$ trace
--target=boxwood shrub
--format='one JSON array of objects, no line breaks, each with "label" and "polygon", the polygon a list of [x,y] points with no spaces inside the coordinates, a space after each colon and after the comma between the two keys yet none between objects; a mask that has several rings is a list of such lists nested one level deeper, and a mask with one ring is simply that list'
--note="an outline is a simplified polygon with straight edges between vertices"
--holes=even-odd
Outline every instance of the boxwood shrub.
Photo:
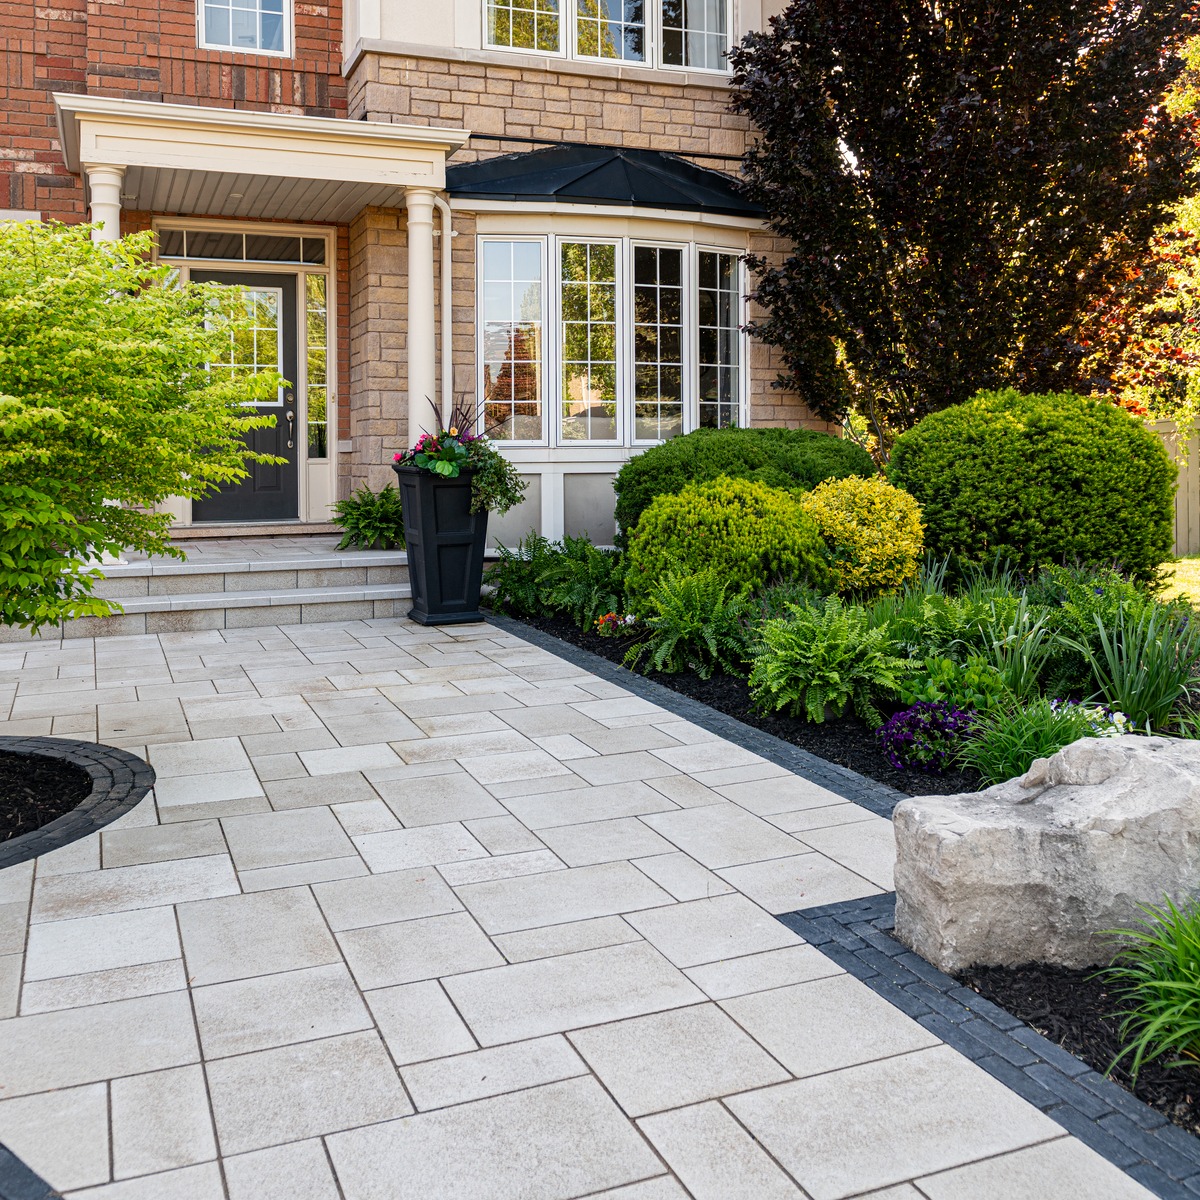
[{"label": "boxwood shrub", "polygon": [[751,480],[780,489],[808,491],[827,478],[843,478],[854,475],[869,478],[877,472],[869,455],[857,445],[817,431],[776,428],[747,429],[731,428],[718,430],[702,429],[643,451],[621,469],[614,484],[617,495],[616,514],[623,545],[648,505],[659,495],[678,493],[685,485],[725,476]]},{"label": "boxwood shrub", "polygon": [[655,584],[669,574],[690,575],[711,569],[729,589],[730,596],[758,591],[777,578],[827,585],[829,577],[820,532],[792,493],[751,481],[721,477],[715,480],[687,485],[677,494],[659,496],[646,510],[630,541],[625,582],[629,610],[644,615]]},{"label": "boxwood shrub", "polygon": [[1026,395],[1006,390],[981,393],[971,401],[929,416],[896,440],[889,469],[890,480],[918,500],[926,528],[926,546],[939,556],[952,555],[971,562],[1003,557],[1023,571],[1056,563],[1114,564],[1137,578],[1148,579],[1173,552],[1173,495],[1177,471],[1159,438],[1134,417],[1111,404],[1071,394]]}]

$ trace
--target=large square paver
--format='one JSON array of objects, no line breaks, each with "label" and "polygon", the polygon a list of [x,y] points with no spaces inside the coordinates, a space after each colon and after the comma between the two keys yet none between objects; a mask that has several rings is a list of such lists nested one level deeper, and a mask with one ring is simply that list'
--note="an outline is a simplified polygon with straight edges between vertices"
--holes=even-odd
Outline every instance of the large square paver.
[{"label": "large square paver", "polygon": [[340,962],[340,953],[309,890],[303,887],[225,897],[178,906],[178,913],[189,977],[193,986]]},{"label": "large square paver", "polygon": [[408,1114],[412,1111],[395,1069],[378,1035],[372,1030],[219,1060],[208,1065],[209,1086],[219,1140],[223,1153],[234,1154],[383,1121]]},{"label": "large square paver", "polygon": [[[949,1047],[938,1047],[808,1078],[728,1099],[728,1107],[815,1200],[838,1200],[1060,1136],[1061,1127]],[[871,1130],[871,1136],[847,1137],[847,1130]]]},{"label": "large square paver", "polygon": [[504,933],[616,914],[673,903],[673,898],[626,861],[565,870],[547,871],[538,874],[464,885],[457,888],[458,895],[489,933]]},{"label": "large square paver", "polygon": [[281,812],[269,812],[223,818],[222,822],[235,865],[239,871],[349,857],[357,852],[329,807],[310,807]]},{"label": "large square paver", "polygon": [[721,1006],[796,1076],[812,1075],[937,1045],[939,1040],[860,981],[844,973],[825,978],[725,1000]]},{"label": "large square paver", "polygon": [[344,931],[337,935],[348,963],[360,987],[369,989],[419,981],[499,965],[505,960],[468,913],[452,913],[447,915]]},{"label": "large square paver", "polygon": [[529,828],[538,831],[558,826],[599,821],[674,810],[677,806],[665,796],[642,781],[621,785],[609,785],[587,788],[571,787],[547,794],[527,794],[506,798],[505,807]]},{"label": "large square paver", "polygon": [[426,867],[317,884],[313,890],[331,928],[338,931],[397,922],[461,911],[462,905],[434,869]]},{"label": "large square paver", "polygon": [[919,1180],[920,1191],[931,1200],[1014,1200],[1018,1197],[1035,1197],[1039,1200],[1081,1200],[1086,1197],[1108,1200],[1150,1200],[1152,1193],[1091,1149],[1072,1137],[1058,1139]]},{"label": "large square paver", "polygon": [[203,1069],[197,1064],[114,1080],[111,1084],[111,1101],[114,1177],[119,1179],[167,1171],[214,1159],[216,1147]]},{"label": "large square paver", "polygon": [[322,1141],[311,1139],[226,1158],[223,1163],[231,1200],[341,1200]]},{"label": "large square paver", "polygon": [[[85,1086],[0,1100],[0,1142],[60,1191],[81,1188],[106,1182],[109,1177],[109,1144],[107,1088],[102,1082]],[[19,1197],[20,1193],[6,1190],[4,1194]],[[29,1190],[25,1195],[35,1197]]]},{"label": "large square paver", "polygon": [[505,809],[471,776],[460,770],[448,774],[412,779],[381,781],[376,786],[378,792],[406,828],[507,815]]},{"label": "large square paver", "polygon": [[352,840],[372,871],[378,873],[484,857],[488,853],[460,822],[451,822],[357,836]]},{"label": "large square paver", "polygon": [[477,1049],[477,1044],[436,979],[370,991],[365,996],[390,1054],[398,1066],[457,1055]]},{"label": "large square paver", "polygon": [[794,1183],[719,1103],[710,1102],[644,1118],[637,1123],[668,1164],[684,1183],[695,1200],[805,1200]]},{"label": "large square paver", "polygon": [[339,963],[195,988],[193,997],[203,1053],[209,1059],[234,1055],[371,1028],[372,1020],[346,967]]},{"label": "large square paver", "polygon": [[613,820],[556,827],[542,831],[542,839],[569,867],[575,867],[668,854],[674,850],[673,846],[636,818],[621,818]]},{"label": "large square paver", "polygon": [[880,892],[879,886],[822,854],[809,852],[789,857],[721,869],[718,875],[772,913],[778,914],[860,898]]},{"label": "large square paver", "polygon": [[788,1072],[714,1005],[699,1005],[572,1032],[570,1039],[627,1114],[638,1116],[780,1082],[788,1078]]},{"label": "large square paver", "polygon": [[866,878],[883,890],[892,890],[894,886],[893,872],[896,859],[895,833],[891,821],[879,818],[870,821],[806,831],[798,835],[801,841]]},{"label": "large square paver", "polygon": [[477,1039],[484,1045],[514,1041],[697,1003],[705,999],[698,989],[654,950],[641,942],[542,959],[458,976],[443,981],[446,990]]},{"label": "large square paver", "polygon": [[650,827],[707,867],[715,869],[795,855],[804,848],[794,838],[734,804],[728,802],[675,812],[650,814],[644,818]]},{"label": "large square paver", "polygon": [[397,1195],[397,1181],[403,1181],[404,1193],[427,1200],[566,1200],[665,1173],[659,1160],[594,1080],[583,1077],[420,1115],[401,1121],[340,1134],[328,1139],[329,1150],[346,1200],[378,1200]]},{"label": "large square paver", "polygon": [[31,925],[26,953],[25,980],[35,981],[160,961],[179,957],[180,952],[173,908],[164,906]]},{"label": "large square paver", "polygon": [[676,904],[669,907],[628,914],[626,919],[640,934],[653,944],[676,966],[689,967],[803,943],[800,938],[745,897],[734,894]]}]

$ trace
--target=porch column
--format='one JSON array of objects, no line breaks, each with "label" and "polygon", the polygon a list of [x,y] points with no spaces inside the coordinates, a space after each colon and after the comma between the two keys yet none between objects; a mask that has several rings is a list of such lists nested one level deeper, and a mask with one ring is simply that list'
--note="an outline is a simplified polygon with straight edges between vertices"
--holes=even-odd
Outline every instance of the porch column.
[{"label": "porch column", "polygon": [[438,420],[436,361],[434,214],[435,190],[426,188],[408,188],[405,195],[407,214],[408,286],[408,330],[407,334],[408,390],[408,420],[406,443],[410,448],[423,429],[435,430]]},{"label": "porch column", "polygon": [[120,240],[121,193],[125,168],[108,166],[85,166],[90,194],[91,220],[94,224],[103,223],[103,229],[93,229],[92,237],[95,242]]}]

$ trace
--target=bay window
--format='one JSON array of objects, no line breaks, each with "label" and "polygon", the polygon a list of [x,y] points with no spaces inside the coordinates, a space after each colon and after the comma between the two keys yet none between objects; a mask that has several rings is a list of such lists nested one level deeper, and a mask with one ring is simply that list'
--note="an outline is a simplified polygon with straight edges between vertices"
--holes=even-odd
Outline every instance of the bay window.
[{"label": "bay window", "polygon": [[582,59],[594,59],[698,70],[727,71],[726,57],[730,39],[730,0],[485,0],[485,42],[489,47],[546,53]]},{"label": "bay window", "polygon": [[725,427],[743,423],[742,268],[738,252],[677,244],[653,244],[630,238],[487,238],[479,242],[480,426],[500,441],[547,445],[635,446],[665,440],[698,427]]}]

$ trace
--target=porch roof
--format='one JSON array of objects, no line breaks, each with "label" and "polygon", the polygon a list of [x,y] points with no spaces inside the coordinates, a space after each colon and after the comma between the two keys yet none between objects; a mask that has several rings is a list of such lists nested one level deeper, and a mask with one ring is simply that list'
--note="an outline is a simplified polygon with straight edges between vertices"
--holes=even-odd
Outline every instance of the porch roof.
[{"label": "porch roof", "polygon": [[501,156],[480,162],[448,166],[445,185],[452,197],[514,201],[553,200],[557,202],[655,208],[692,212],[708,212],[747,217],[761,216],[763,211],[740,194],[733,177],[694,164],[677,155],[651,150],[573,144]]},{"label": "porch roof", "polygon": [[367,205],[401,205],[405,187],[443,189],[446,157],[466,143],[469,131],[139,101],[86,95],[55,94],[60,139],[68,169],[86,175],[89,168],[110,167],[122,170],[121,207],[163,213],[279,220],[345,222]]}]

